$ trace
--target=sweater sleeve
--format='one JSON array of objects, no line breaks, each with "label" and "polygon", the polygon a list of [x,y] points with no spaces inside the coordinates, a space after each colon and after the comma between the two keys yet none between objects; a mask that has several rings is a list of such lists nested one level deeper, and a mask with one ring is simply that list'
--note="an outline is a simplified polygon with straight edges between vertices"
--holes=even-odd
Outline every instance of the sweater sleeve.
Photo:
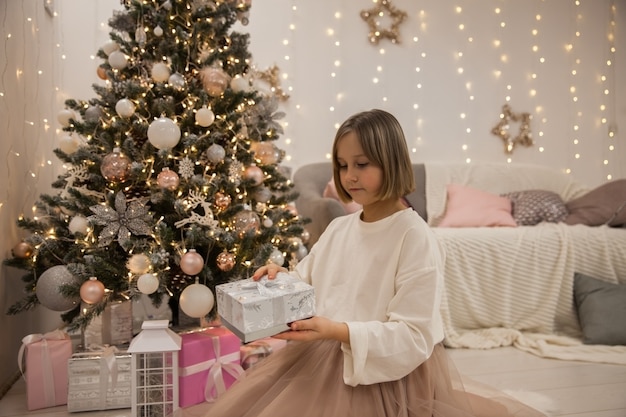
[{"label": "sweater sleeve", "polygon": [[443,341],[443,329],[439,310],[443,283],[443,255],[437,242],[430,234],[414,233],[409,232],[404,236],[395,278],[395,292],[387,308],[387,321],[347,321],[350,335],[350,344],[341,344],[344,355],[344,382],[350,386],[363,385],[401,379],[430,357],[435,345]]}]

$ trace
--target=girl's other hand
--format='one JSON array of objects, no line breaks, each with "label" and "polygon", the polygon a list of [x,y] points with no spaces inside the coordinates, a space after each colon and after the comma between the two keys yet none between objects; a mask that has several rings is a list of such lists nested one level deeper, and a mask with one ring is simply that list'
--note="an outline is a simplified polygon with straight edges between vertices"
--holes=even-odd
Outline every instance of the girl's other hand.
[{"label": "girl's other hand", "polygon": [[290,330],[280,333],[272,337],[285,340],[310,341],[321,339],[331,339],[346,343],[349,343],[349,330],[346,323],[333,321],[323,317],[315,316],[311,318],[297,321],[290,324]]},{"label": "girl's other hand", "polygon": [[275,279],[278,272],[289,272],[286,268],[280,266],[272,263],[259,267],[255,272],[252,277],[253,280],[258,281],[262,276],[267,275],[268,279]]}]

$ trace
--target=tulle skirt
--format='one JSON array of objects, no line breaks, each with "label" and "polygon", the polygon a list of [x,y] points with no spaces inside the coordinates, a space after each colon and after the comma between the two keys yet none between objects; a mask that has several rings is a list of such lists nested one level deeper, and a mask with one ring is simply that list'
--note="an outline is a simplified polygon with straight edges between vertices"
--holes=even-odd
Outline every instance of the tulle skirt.
[{"label": "tulle skirt", "polygon": [[287,347],[274,353],[249,370],[214,403],[207,403],[184,410],[186,416],[221,417],[321,417],[343,416],[367,417],[544,417],[543,413],[523,404],[499,391],[476,385],[472,391],[462,381],[444,347],[438,344],[429,359],[401,380],[351,387],[343,383],[343,355],[338,341],[323,340],[312,342],[290,342]]}]

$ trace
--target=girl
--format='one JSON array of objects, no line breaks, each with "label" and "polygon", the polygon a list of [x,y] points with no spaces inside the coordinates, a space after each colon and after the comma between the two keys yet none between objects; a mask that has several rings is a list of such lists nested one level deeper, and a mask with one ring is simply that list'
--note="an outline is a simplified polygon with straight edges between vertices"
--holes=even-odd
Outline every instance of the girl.
[{"label": "girl", "polygon": [[[333,173],[340,199],[362,204],[361,211],[335,219],[327,228],[310,252],[291,273],[315,287],[318,316],[292,323],[291,330],[274,336],[291,341],[287,347],[273,354],[248,372],[210,407],[208,416],[290,417],[321,416],[379,417],[383,416],[448,417],[491,416],[544,416],[538,412],[510,398],[491,399],[466,392],[442,345],[444,335],[440,313],[443,284],[444,253],[427,225],[417,213],[403,203],[403,196],[413,191],[415,186],[411,162],[402,128],[393,115],[377,109],[352,115],[337,131],[332,150]],[[270,264],[258,269],[252,278],[257,279],[266,274],[272,280],[283,268]]]}]

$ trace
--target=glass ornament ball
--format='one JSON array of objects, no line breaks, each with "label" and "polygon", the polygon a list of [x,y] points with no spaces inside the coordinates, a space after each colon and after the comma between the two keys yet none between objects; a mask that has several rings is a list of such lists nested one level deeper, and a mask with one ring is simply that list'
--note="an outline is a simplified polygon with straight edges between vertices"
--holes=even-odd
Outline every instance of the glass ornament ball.
[{"label": "glass ornament ball", "polygon": [[228,195],[221,193],[216,193],[215,196],[215,204],[220,210],[224,210],[230,206],[231,201],[231,197]]},{"label": "glass ornament ball", "polygon": [[108,78],[105,67],[99,66],[97,69],[97,74],[99,78],[103,80],[107,80]]},{"label": "glass ornament ball", "polygon": [[273,226],[274,223],[273,222],[271,218],[267,217],[266,216],[263,220],[263,225],[265,228],[269,228]]},{"label": "glass ornament ball", "polygon": [[153,32],[157,37],[161,37],[164,33],[163,28],[162,30],[161,26],[158,26],[154,28]]},{"label": "glass ornament ball", "polygon": [[168,79],[168,84],[176,89],[181,90],[185,88],[186,84],[185,78],[179,73],[173,73]]},{"label": "glass ornament ball", "polygon": [[128,60],[125,54],[118,50],[117,51],[113,51],[108,57],[108,62],[111,67],[118,70],[124,69],[128,64]]},{"label": "glass ornament ball", "polygon": [[92,304],[99,303],[103,299],[105,292],[105,288],[104,284],[95,277],[91,277],[83,283],[80,288],[80,296],[81,300],[88,304]]},{"label": "glass ornament ball", "polygon": [[138,254],[133,254],[127,261],[126,266],[129,271],[134,274],[139,275],[148,272],[151,266],[150,258],[144,254],[140,253]]},{"label": "glass ornament ball", "polygon": [[259,167],[255,165],[251,165],[244,170],[243,176],[244,178],[252,181],[253,185],[259,185],[263,182],[264,178],[264,174],[263,171]]},{"label": "glass ornament ball", "polygon": [[141,275],[137,280],[137,287],[140,292],[144,294],[149,295],[157,291],[160,285],[158,277],[151,273],[147,273]]},{"label": "glass ornament ball", "polygon": [[178,174],[174,171],[173,171],[168,168],[163,168],[163,170],[158,174],[157,179],[157,183],[160,188],[170,190],[168,191],[173,191],[177,189],[180,183],[180,179]]},{"label": "glass ornament ball", "polygon": [[250,88],[250,84],[248,79],[240,75],[236,75],[231,79],[230,84],[231,89],[236,92],[245,92],[249,90]]},{"label": "glass ornament ball", "polygon": [[69,109],[62,109],[57,115],[57,120],[62,126],[66,127],[70,126],[71,120],[75,120],[77,119],[76,114],[73,110]]},{"label": "glass ornament ball", "polygon": [[70,221],[68,225],[69,231],[73,234],[77,234],[86,235],[88,230],[89,223],[86,217],[79,215],[75,215]]},{"label": "glass ornament ball", "polygon": [[122,154],[120,148],[114,148],[113,152],[105,156],[102,160],[100,170],[104,178],[112,182],[123,182],[128,178],[131,168],[131,161],[129,158]]},{"label": "glass ornament ball", "polygon": [[212,144],[206,151],[206,155],[208,159],[211,163],[216,164],[222,162],[226,156],[226,152],[224,148],[220,145],[216,144]]},{"label": "glass ornament ball", "polygon": [[282,266],[284,263],[284,256],[282,252],[276,248],[274,248],[269,257],[269,261],[277,265]]},{"label": "glass ornament ball", "polygon": [[310,239],[310,232],[306,229],[304,229],[301,235],[301,238],[304,244],[308,243]]},{"label": "glass ornament ball", "polygon": [[217,97],[221,96],[229,85],[229,77],[227,73],[218,67],[214,66],[215,67],[207,67],[200,70],[200,74],[202,82],[204,89],[209,95],[213,97]]},{"label": "glass ornament ball", "polygon": [[12,248],[12,253],[13,257],[20,259],[27,259],[33,254],[34,250],[32,246],[26,242],[21,242],[16,245],[16,246]]},{"label": "glass ornament ball", "polygon": [[188,275],[193,276],[199,274],[202,270],[204,266],[204,260],[201,255],[197,253],[195,249],[191,249],[182,256],[180,262],[180,267],[183,272]]},{"label": "glass ornament ball", "polygon": [[77,135],[67,132],[62,132],[59,138],[59,147],[62,151],[68,155],[70,155],[76,152],[80,146],[81,143]]},{"label": "glass ornament ball", "polygon": [[120,99],[115,106],[116,113],[121,117],[128,118],[132,116],[135,112],[136,108],[135,104],[129,99]]},{"label": "glass ornament ball", "polygon": [[308,254],[308,250],[306,246],[303,245],[299,247],[298,248],[296,252],[296,258],[300,261]]},{"label": "glass ornament ball", "polygon": [[235,257],[233,254],[226,251],[222,251],[216,258],[216,263],[218,267],[221,271],[227,272],[233,269],[235,265]]},{"label": "glass ornament ball", "polygon": [[243,210],[234,215],[234,223],[233,225],[236,232],[242,235],[250,231],[258,231],[260,223],[260,219],[256,212],[249,210]]},{"label": "glass ornament ball", "polygon": [[172,119],[165,117],[160,117],[151,123],[148,128],[147,134],[149,142],[158,149],[168,149],[172,148],[178,144],[181,136],[181,132],[179,127]]},{"label": "glass ornament ball", "polygon": [[213,308],[215,300],[212,291],[206,286],[197,282],[186,287],[181,293],[179,300],[179,305],[182,311],[188,316],[194,318],[201,318],[206,316]]},{"label": "glass ornament ball", "polygon": [[40,275],[36,285],[36,295],[39,302],[45,307],[54,311],[67,311],[77,306],[80,302],[80,298],[78,295],[74,297],[65,297],[59,290],[60,286],[71,285],[78,285],[79,282],[64,265],[58,265],[50,268],[45,271]]},{"label": "glass ornament ball", "polygon": [[152,79],[156,82],[165,82],[169,79],[171,72],[169,67],[165,63],[159,62],[152,65],[151,75]]},{"label": "glass ornament ball", "polygon": [[203,127],[208,127],[214,122],[215,118],[213,111],[205,106],[200,109],[196,111],[195,120],[197,124]]},{"label": "glass ornament ball", "polygon": [[102,112],[100,108],[97,106],[91,106],[86,109],[85,114],[85,120],[88,122],[94,123],[99,121],[102,116]]},{"label": "glass ornament ball", "polygon": [[120,49],[120,47],[118,43],[112,40],[108,40],[102,47],[103,52],[109,57],[111,53]]}]

